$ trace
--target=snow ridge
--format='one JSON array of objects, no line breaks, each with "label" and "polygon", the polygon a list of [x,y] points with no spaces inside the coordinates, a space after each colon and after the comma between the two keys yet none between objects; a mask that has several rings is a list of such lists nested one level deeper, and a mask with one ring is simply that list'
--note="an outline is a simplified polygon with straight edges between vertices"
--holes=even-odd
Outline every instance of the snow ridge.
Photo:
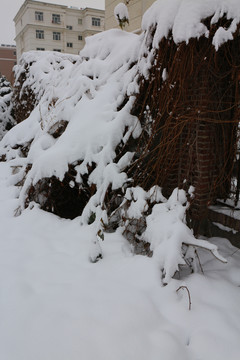
[{"label": "snow ridge", "polygon": [[191,38],[200,38],[202,35],[208,37],[209,33],[207,26],[203,24],[202,20],[211,17],[211,24],[215,24],[221,17],[226,16],[227,19],[231,19],[232,23],[228,29],[219,28],[216,32],[212,42],[216,50],[225,42],[232,39],[232,35],[236,30],[236,26],[240,21],[240,5],[238,0],[203,0],[199,1],[193,0],[174,0],[168,1],[162,0],[158,0],[147,10],[143,17],[142,24],[142,30],[147,31],[156,25],[156,30],[153,41],[153,47],[156,48],[163,37],[167,38],[171,30],[172,32],[173,39],[176,44],[183,42],[188,43]]}]

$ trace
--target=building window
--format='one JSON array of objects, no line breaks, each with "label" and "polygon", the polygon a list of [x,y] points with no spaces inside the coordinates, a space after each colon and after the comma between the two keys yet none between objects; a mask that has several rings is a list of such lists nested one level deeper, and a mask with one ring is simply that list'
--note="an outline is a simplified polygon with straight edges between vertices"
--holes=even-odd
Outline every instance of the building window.
[{"label": "building window", "polygon": [[61,23],[60,19],[60,15],[58,14],[52,14],[52,23],[59,24]]},{"label": "building window", "polygon": [[65,27],[69,30],[72,30],[72,26],[68,25]]},{"label": "building window", "polygon": [[53,40],[61,40],[61,33],[59,32],[53,32]]},{"label": "building window", "polygon": [[82,25],[82,19],[80,17],[78,20],[78,24],[81,25]]},{"label": "building window", "polygon": [[73,43],[67,42],[67,47],[72,48],[73,47]]},{"label": "building window", "polygon": [[53,51],[57,52],[61,52],[61,49],[53,49]]},{"label": "building window", "polygon": [[81,41],[83,40],[83,36],[82,35],[78,35],[78,40]]},{"label": "building window", "polygon": [[101,20],[99,19],[101,18],[94,18],[93,16],[92,21],[92,26],[99,26],[100,27]]},{"label": "building window", "polygon": [[16,56],[16,51],[15,52],[14,50],[13,55]]},{"label": "building window", "polygon": [[37,48],[36,49],[36,50],[41,51],[45,51],[45,48],[39,48],[41,47]]},{"label": "building window", "polygon": [[35,11],[35,20],[39,21],[43,21],[43,12]]},{"label": "building window", "polygon": [[36,38],[39,39],[44,39],[44,31],[42,30],[36,30]]}]

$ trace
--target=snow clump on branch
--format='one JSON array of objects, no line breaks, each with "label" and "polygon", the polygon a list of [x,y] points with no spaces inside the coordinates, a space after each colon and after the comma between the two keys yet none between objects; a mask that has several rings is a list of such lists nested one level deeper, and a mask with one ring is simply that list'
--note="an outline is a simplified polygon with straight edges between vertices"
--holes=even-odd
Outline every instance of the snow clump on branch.
[{"label": "snow clump on branch", "polygon": [[121,28],[122,29],[127,25],[125,24],[129,24],[129,15],[127,7],[124,3],[120,3],[115,7],[114,11],[114,15],[118,23],[118,24]]}]

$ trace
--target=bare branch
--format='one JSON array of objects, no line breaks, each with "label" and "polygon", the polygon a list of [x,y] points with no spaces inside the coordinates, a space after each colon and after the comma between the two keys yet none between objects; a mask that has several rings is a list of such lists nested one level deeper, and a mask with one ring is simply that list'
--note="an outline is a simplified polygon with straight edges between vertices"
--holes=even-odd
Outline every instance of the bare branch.
[{"label": "bare branch", "polygon": [[188,286],[181,286],[175,291],[177,292],[181,289],[185,289],[186,290],[188,294],[189,304],[189,312],[191,309],[191,304],[192,306],[190,292],[188,288],[186,287]]}]

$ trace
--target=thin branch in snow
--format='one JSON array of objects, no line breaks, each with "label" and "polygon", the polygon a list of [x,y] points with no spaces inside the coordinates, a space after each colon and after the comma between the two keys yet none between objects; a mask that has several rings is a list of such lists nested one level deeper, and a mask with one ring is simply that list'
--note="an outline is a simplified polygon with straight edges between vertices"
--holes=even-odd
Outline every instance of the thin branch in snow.
[{"label": "thin branch in snow", "polygon": [[189,304],[189,312],[191,309],[191,304],[192,306],[190,292],[188,288],[186,287],[188,286],[181,286],[175,291],[177,292],[181,289],[185,289],[186,290],[188,294]]},{"label": "thin branch in snow", "polygon": [[195,248],[195,252],[194,250],[197,260],[198,258],[198,264],[199,262],[200,269],[203,275],[204,273],[203,268],[201,262],[200,263],[200,258],[196,249]]}]

